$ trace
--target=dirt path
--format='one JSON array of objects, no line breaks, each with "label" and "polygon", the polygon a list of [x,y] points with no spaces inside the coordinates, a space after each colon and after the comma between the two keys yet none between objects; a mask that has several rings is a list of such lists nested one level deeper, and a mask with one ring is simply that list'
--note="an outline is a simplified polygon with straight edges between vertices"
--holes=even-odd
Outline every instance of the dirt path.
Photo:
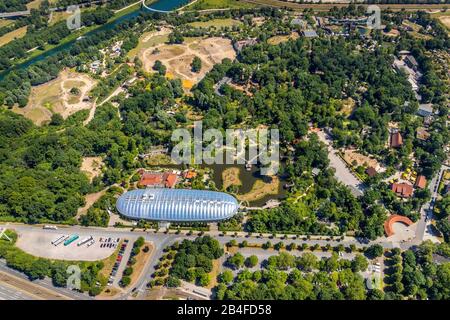
[{"label": "dirt path", "polygon": [[77,213],[76,217],[77,221],[80,217],[80,216],[86,214],[88,210],[96,201],[100,199],[100,197],[104,195],[108,189],[109,188],[105,189],[96,193],[89,194],[85,196],[85,200],[86,204],[83,207],[79,208]]},{"label": "dirt path", "polygon": [[93,104],[92,108],[91,108],[88,116],[86,120],[84,122],[83,120],[83,125],[85,126],[89,124],[90,122],[94,117],[96,110],[97,106],[96,101],[97,103],[97,97]]},{"label": "dirt path", "polygon": [[108,97],[99,104],[99,106],[101,106],[105,103],[112,99],[114,97],[120,94],[121,93],[126,91],[124,89],[121,84],[120,86],[113,91]]}]

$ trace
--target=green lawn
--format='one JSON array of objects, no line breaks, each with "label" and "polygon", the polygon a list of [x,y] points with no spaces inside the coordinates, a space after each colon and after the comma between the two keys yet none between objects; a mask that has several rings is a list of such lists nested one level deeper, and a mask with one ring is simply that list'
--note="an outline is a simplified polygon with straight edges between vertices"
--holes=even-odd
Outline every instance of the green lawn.
[{"label": "green lawn", "polygon": [[210,9],[229,8],[233,9],[240,8],[249,8],[253,7],[253,5],[236,0],[199,0],[194,3],[186,8],[186,10],[203,10]]},{"label": "green lawn", "polygon": [[229,18],[227,19],[215,19],[207,21],[201,21],[189,23],[189,25],[190,25],[197,28],[208,28],[212,26],[219,28],[224,27],[231,27],[233,26],[242,24],[242,22]]}]

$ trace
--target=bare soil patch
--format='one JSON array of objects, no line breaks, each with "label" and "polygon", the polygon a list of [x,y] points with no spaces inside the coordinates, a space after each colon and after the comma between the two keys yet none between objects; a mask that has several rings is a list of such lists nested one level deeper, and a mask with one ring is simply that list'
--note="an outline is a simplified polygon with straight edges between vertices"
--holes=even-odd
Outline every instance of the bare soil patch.
[{"label": "bare soil patch", "polygon": [[[68,70],[63,70],[57,78],[44,84],[32,88],[31,94],[28,104],[24,108],[14,107],[13,111],[28,118],[38,125],[42,125],[50,120],[53,113],[59,113],[65,119],[78,111],[93,108],[93,103],[88,98],[90,90],[95,86],[96,81],[85,74],[76,73]],[[79,89],[79,93],[75,95],[69,91],[75,87]]]},{"label": "bare soil patch", "polygon": [[353,166],[353,162],[356,161],[356,166],[372,167],[377,168],[379,167],[379,164],[377,160],[361,154],[356,152],[355,150],[348,149],[344,151],[343,157],[346,162],[350,165]]},{"label": "bare soil patch", "polygon": [[[183,85],[185,89],[189,89],[195,84],[199,82],[212,68],[214,64],[220,63],[223,59],[228,58],[232,60],[237,56],[229,39],[217,37],[203,39],[201,38],[187,38],[183,44],[163,44],[145,49],[140,55],[146,71],[151,71],[155,61],[160,60],[166,66],[167,70],[166,76],[169,78],[178,78],[183,80]],[[200,72],[196,73],[191,71],[191,63],[195,56],[199,57],[203,63]]]},{"label": "bare soil patch", "polygon": [[93,179],[101,174],[101,170],[104,164],[101,157],[85,157],[82,159],[81,170],[81,171],[85,173],[91,181],[91,183]]}]

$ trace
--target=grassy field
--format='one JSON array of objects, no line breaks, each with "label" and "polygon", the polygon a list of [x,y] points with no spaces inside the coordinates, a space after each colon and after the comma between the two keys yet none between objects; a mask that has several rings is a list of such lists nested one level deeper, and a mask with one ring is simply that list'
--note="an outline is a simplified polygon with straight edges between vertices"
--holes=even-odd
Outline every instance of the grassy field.
[{"label": "grassy field", "polygon": [[262,180],[257,180],[250,191],[250,192],[241,195],[237,195],[237,199],[240,201],[246,201],[250,202],[258,200],[268,195],[274,195],[278,194],[279,187],[280,181],[278,177],[274,176],[271,181],[267,183]]},{"label": "grassy field", "polygon": [[202,28],[217,27],[215,28],[230,27],[240,25],[242,24],[242,22],[230,18],[226,19],[215,19],[207,21],[201,21],[189,23],[187,24],[197,28]]},{"label": "grassy field", "polygon": [[13,23],[14,21],[10,19],[0,19],[0,28],[6,26],[7,26]]},{"label": "grassy field", "polygon": [[25,26],[20,28],[6,34],[0,37],[0,47],[16,39],[21,38],[26,35],[27,30],[27,26]]},{"label": "grassy field", "polygon": [[198,1],[187,7],[186,6],[186,10],[198,10],[219,9],[228,8],[232,9],[241,8],[250,8],[254,6],[250,3],[246,3],[242,1],[234,0],[198,0]]},{"label": "grassy field", "polygon": [[130,59],[134,59],[138,54],[146,49],[162,44],[168,41],[168,36],[169,32],[166,33],[168,34],[159,34],[155,31],[151,31],[143,34],[142,35],[139,40],[138,46],[129,51],[128,56]]},{"label": "grassy field", "polygon": [[228,168],[224,170],[223,170],[222,174],[223,188],[225,190],[230,186],[241,186],[242,182],[239,178],[240,169],[236,167],[231,167],[233,168]]},{"label": "grassy field", "polygon": [[52,13],[52,17],[50,23],[50,25],[53,25],[59,22],[68,18],[68,17],[72,14],[64,11],[60,11],[62,12],[54,12]]},{"label": "grassy field", "polygon": [[342,100],[342,108],[339,112],[339,113],[345,115],[343,116],[349,117],[352,113],[355,108],[356,104],[354,99],[350,98],[346,98],[348,99]]},{"label": "grassy field", "polygon": [[446,12],[442,12],[434,13],[432,15],[433,18],[435,18],[444,25],[447,29],[450,34],[450,11],[447,10]]},{"label": "grassy field", "polygon": [[33,9],[38,9],[40,5],[43,1],[44,0],[34,0],[30,2],[26,5],[26,6],[28,10]]},{"label": "grassy field", "polygon": [[286,42],[290,40],[294,40],[298,38],[299,38],[299,34],[296,32],[293,33],[289,35],[279,35],[269,38],[267,42],[272,45],[277,45],[281,43]]}]

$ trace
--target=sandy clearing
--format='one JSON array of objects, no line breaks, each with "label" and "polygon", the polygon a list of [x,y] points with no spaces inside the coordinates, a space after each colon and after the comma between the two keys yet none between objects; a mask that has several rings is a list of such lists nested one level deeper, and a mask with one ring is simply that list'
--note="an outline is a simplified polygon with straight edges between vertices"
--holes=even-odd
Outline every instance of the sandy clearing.
[{"label": "sandy clearing", "polygon": [[86,173],[86,174],[92,183],[93,179],[101,174],[101,170],[104,164],[103,165],[102,158],[100,157],[85,157],[82,159],[81,170],[82,172]]},{"label": "sandy clearing", "polygon": [[[28,104],[24,108],[14,107],[13,111],[28,118],[38,125],[42,125],[50,120],[53,113],[59,113],[65,119],[71,115],[81,110],[93,108],[93,103],[88,99],[88,95],[95,85],[96,81],[87,75],[69,71],[64,69],[57,78],[44,84],[32,88]],[[80,92],[75,95],[69,92],[73,87],[77,87]]]},{"label": "sandy clearing", "polygon": [[450,16],[442,16],[438,18],[449,30],[450,28]]},{"label": "sandy clearing", "polygon": [[[167,68],[167,75],[189,81],[184,83],[186,90],[194,84],[199,82],[212,68],[214,64],[220,63],[223,59],[228,58],[232,60],[237,56],[229,39],[217,37],[203,39],[199,38],[192,38],[186,39],[185,43],[181,44],[163,44],[147,48],[140,55],[143,61],[145,71],[151,71],[155,61],[160,60]],[[200,72],[196,73],[192,73],[190,65],[195,56],[199,57],[202,62],[202,68]]]},{"label": "sandy clearing", "polygon": [[344,151],[343,157],[344,159],[348,164],[353,166],[353,161],[356,161],[356,166],[372,167],[376,169],[378,169],[380,166],[377,160],[361,154],[356,152],[357,151],[350,149],[348,149]]},{"label": "sandy clearing", "polygon": [[78,219],[83,215],[85,215],[91,206],[97,201],[105,194],[107,189],[105,189],[103,190],[95,193],[87,194],[85,197],[85,204],[84,206],[79,208],[77,212],[76,219]]}]

